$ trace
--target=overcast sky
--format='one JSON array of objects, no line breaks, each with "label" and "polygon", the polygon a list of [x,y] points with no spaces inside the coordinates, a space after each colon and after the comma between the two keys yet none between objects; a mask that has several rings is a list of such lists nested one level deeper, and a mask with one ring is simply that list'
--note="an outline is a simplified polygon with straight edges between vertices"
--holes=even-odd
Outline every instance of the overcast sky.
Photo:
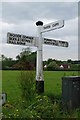
[{"label": "overcast sky", "polygon": [[[0,28],[0,32],[2,30],[2,32],[0,35],[2,39],[2,52],[5,56],[14,58],[20,53],[22,49],[28,47],[26,46],[10,45],[6,43],[7,41],[7,32],[9,32],[32,36],[37,36],[37,28],[36,24],[35,24],[38,20],[43,21],[44,25],[48,23],[53,22],[60,20],[64,20],[65,22],[64,27],[59,29],[54,30],[43,34],[43,37],[52,38],[57,40],[61,40],[69,42],[69,47],[67,48],[63,47],[59,47],[48,45],[43,45],[43,59],[46,60],[49,58],[61,60],[65,60],[69,59],[76,60],[78,59],[78,3],[76,2],[29,2],[2,2],[2,11],[0,6],[0,10],[2,13],[2,16],[0,16],[0,26],[1,26],[2,24],[2,28],[1,27]],[[32,51],[36,51],[37,49],[38,48],[32,47],[31,46]],[[0,42],[0,47],[1,45],[1,40]]]}]

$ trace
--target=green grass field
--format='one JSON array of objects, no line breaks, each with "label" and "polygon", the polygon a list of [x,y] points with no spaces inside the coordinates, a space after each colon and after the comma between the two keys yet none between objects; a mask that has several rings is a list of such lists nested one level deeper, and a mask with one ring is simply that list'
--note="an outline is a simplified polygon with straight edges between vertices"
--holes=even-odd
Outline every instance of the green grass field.
[{"label": "green grass field", "polygon": [[[44,85],[45,90],[45,94],[52,94],[58,96],[56,95],[61,95],[62,78],[63,76],[67,76],[78,75],[78,72],[76,71],[45,71],[44,74],[44,83],[45,87]],[[2,71],[2,91],[6,93],[7,93],[7,100],[11,102],[15,102],[15,100],[17,101],[21,94],[18,83],[18,78],[21,72],[19,71]]]},{"label": "green grass field", "polygon": [[[19,76],[21,72],[22,71],[2,71],[2,91],[6,93],[7,93],[7,100],[6,104],[7,103],[10,105],[14,106],[15,108],[19,108],[20,104],[21,99],[22,101],[21,94],[21,90],[19,86]],[[45,95],[54,96],[58,98],[61,98],[62,84],[62,77],[65,76],[73,76],[78,75],[78,72],[76,71],[44,71],[44,91],[45,89],[44,93]],[[14,113],[14,108],[7,108],[3,107],[3,113],[7,116],[12,115],[10,114]]]}]

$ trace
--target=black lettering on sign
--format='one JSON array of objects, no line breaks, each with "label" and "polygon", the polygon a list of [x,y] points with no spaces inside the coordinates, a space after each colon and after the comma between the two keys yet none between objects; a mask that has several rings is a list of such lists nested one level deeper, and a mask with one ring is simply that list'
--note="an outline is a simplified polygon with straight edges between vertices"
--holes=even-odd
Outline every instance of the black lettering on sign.
[{"label": "black lettering on sign", "polygon": [[12,37],[17,37],[21,38],[21,35],[17,34],[14,34],[10,33],[9,36]]},{"label": "black lettering on sign", "polygon": [[10,33],[11,34],[9,34],[12,38],[14,35]]},{"label": "black lettering on sign", "polygon": [[47,44],[51,45],[52,43],[52,41],[48,39],[44,39],[44,43]]},{"label": "black lettering on sign", "polygon": [[20,39],[23,41],[24,41],[24,39]]},{"label": "black lettering on sign", "polygon": [[18,37],[18,42],[20,40]]},{"label": "black lettering on sign", "polygon": [[20,44],[20,42],[17,42],[17,44]]},{"label": "black lettering on sign", "polygon": [[9,40],[12,40],[12,37],[9,37]]},{"label": "black lettering on sign", "polygon": [[30,43],[31,41],[27,39],[26,42]]},{"label": "black lettering on sign", "polygon": [[28,39],[33,39],[33,37],[28,37]]},{"label": "black lettering on sign", "polygon": [[54,43],[52,44],[57,46],[58,44],[59,43],[55,40],[52,42]]},{"label": "black lettering on sign", "polygon": [[49,29],[50,27],[50,25],[42,27],[45,29]]},{"label": "black lettering on sign", "polygon": [[25,45],[25,42],[18,42],[15,44],[24,45]]},{"label": "black lettering on sign", "polygon": [[12,43],[10,40],[9,43]]},{"label": "black lettering on sign", "polygon": [[54,23],[56,24],[52,24],[52,27],[58,26],[60,24],[58,23]]},{"label": "black lettering on sign", "polygon": [[68,43],[63,41],[59,41],[59,45],[64,47],[68,47]]},{"label": "black lettering on sign", "polygon": [[26,40],[28,39],[29,40],[34,39],[34,37],[26,36],[23,35],[22,38]]},{"label": "black lettering on sign", "polygon": [[25,45],[25,41],[24,43],[21,44]]}]

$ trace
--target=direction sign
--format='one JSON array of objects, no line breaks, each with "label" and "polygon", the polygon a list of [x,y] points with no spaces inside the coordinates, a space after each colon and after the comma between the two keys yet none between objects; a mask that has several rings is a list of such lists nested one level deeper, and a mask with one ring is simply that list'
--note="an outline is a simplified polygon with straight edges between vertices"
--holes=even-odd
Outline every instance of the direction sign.
[{"label": "direction sign", "polygon": [[45,25],[42,27],[42,32],[41,30],[42,34],[44,32],[46,32],[57,29],[64,27],[64,20],[60,20],[60,21],[53,22]]},{"label": "direction sign", "polygon": [[46,38],[44,38],[44,44],[51,45],[64,47],[68,47],[68,42],[64,41],[55,40]]},{"label": "direction sign", "polygon": [[[8,31],[7,38],[7,43],[12,44],[20,45],[29,46],[33,46],[38,47],[38,37],[28,36],[18,34],[10,33]],[[68,42],[56,40],[45,38],[43,38],[43,44],[51,45],[64,47],[68,47]]]},{"label": "direction sign", "polygon": [[[42,46],[44,44],[49,45],[60,46],[64,47],[68,47],[68,42],[64,41],[57,40],[45,38],[42,37],[42,33],[57,29],[62,28],[64,25],[64,20],[60,20],[60,21],[53,22],[49,24],[47,24],[43,26],[43,22],[41,21],[36,22],[36,24],[38,27],[38,37],[28,36],[18,34],[10,33],[8,31],[7,38],[7,43],[12,44],[20,45],[29,46],[33,46],[37,47],[37,60],[36,64],[37,62],[36,67],[36,88],[39,93],[45,92],[44,91],[44,83],[43,72],[43,68],[42,61],[43,57],[41,56],[43,56],[42,49],[43,51]],[[1,101],[2,103],[2,100]]]},{"label": "direction sign", "polygon": [[33,46],[37,47],[37,39],[36,41],[37,37],[29,36],[22,35],[18,34],[10,33],[8,31],[7,36],[7,43],[12,44],[20,45],[29,46]]}]

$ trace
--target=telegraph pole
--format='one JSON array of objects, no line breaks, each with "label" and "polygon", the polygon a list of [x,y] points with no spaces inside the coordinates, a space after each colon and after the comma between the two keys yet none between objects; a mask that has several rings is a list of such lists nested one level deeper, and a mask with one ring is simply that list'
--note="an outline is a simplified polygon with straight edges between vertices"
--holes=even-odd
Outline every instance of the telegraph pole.
[{"label": "telegraph pole", "polygon": [[42,34],[41,29],[42,31],[43,22],[41,21],[40,21],[36,22],[36,23],[38,30],[38,41],[37,54],[37,59],[36,72],[36,89],[38,93],[43,93],[44,91],[44,85],[43,72],[43,56],[42,49],[43,41]]}]

